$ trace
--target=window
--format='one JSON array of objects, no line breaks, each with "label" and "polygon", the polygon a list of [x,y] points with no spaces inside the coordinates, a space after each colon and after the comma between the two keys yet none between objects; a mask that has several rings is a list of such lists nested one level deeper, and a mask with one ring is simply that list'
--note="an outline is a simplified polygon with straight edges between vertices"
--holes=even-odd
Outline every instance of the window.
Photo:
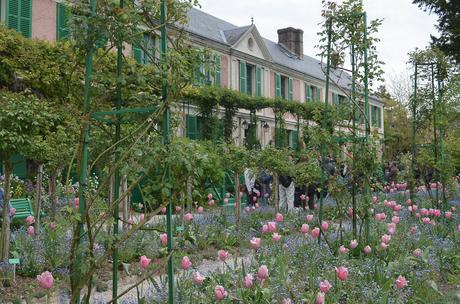
[{"label": "window", "polygon": [[263,68],[250,64],[249,64],[242,60],[240,60],[239,67],[239,91],[248,95],[263,96]]},{"label": "window", "polygon": [[214,56],[215,60],[215,67],[214,80],[214,84],[219,87],[221,86],[221,55],[219,54],[217,54]]},{"label": "window", "polygon": [[333,105],[337,105],[346,103],[347,98],[344,96],[336,93],[332,93],[332,103]]},{"label": "window", "polygon": [[9,29],[14,29],[20,33],[27,38],[31,38],[32,28],[32,0],[6,0],[6,24]]},{"label": "window", "polygon": [[69,10],[66,6],[61,3],[57,3],[56,8],[57,12],[56,21],[57,22],[56,27],[56,40],[67,39],[69,35],[68,25],[67,27]]},{"label": "window", "polygon": [[321,92],[320,88],[315,86],[306,84],[305,87],[305,99],[307,102],[318,101],[318,102],[321,101],[320,92]]},{"label": "window", "polygon": [[253,90],[252,81],[253,83],[253,78],[254,66],[247,64],[246,65],[246,92],[248,95],[252,95]]},{"label": "window", "polygon": [[281,97],[288,100],[293,100],[293,79],[277,73],[275,73],[275,96],[277,97]]},{"label": "window", "polygon": [[136,45],[133,46],[133,56],[134,60],[141,64],[148,64],[153,62],[156,57],[156,37],[148,34],[144,34],[144,38],[142,42],[142,46]]},{"label": "window", "polygon": [[289,147],[294,150],[297,150],[298,146],[298,141],[299,143],[298,136],[298,131],[296,130],[290,130],[288,131],[289,137]]}]

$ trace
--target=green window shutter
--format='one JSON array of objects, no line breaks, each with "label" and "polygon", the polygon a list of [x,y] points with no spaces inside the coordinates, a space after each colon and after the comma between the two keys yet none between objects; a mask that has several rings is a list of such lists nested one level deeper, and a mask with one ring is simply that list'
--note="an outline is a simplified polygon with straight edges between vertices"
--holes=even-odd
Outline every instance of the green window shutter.
[{"label": "green window shutter", "polygon": [[14,29],[20,33],[27,38],[31,38],[32,30],[32,0],[7,0],[6,5],[6,24],[9,29]]},{"label": "green window shutter", "polygon": [[376,126],[376,108],[375,106],[371,106],[371,124],[373,127]]},{"label": "green window shutter", "polygon": [[216,54],[215,57],[215,75],[214,84],[219,87],[221,86],[221,56],[220,54]]},{"label": "green window shutter", "polygon": [[294,79],[290,78],[288,80],[288,100],[292,101],[293,99],[293,80]]},{"label": "green window shutter", "polygon": [[256,96],[262,96],[262,69],[260,67],[256,67]]},{"label": "green window shutter", "polygon": [[247,93],[247,73],[246,62],[242,60],[240,60],[239,69],[239,86],[240,92],[245,93]]},{"label": "green window shutter", "polygon": [[138,46],[134,46],[133,44],[132,51],[134,60],[138,63],[143,63],[143,53],[142,49]]},{"label": "green window shutter", "polygon": [[17,176],[22,179],[25,179],[27,176],[27,162],[23,155],[18,154],[14,154],[11,158],[11,160],[13,164],[13,174]]},{"label": "green window shutter", "polygon": [[382,113],[382,109],[381,107],[377,107],[377,115],[378,127],[381,128],[382,126],[382,119],[381,115]]},{"label": "green window shutter", "polygon": [[313,101],[313,97],[312,86],[308,85],[307,84],[305,88],[306,92],[306,101],[310,102]]},{"label": "green window shutter", "polygon": [[198,124],[197,117],[192,115],[187,115],[186,118],[186,136],[190,139],[194,140],[198,139]]},{"label": "green window shutter", "polygon": [[292,139],[291,143],[292,141],[291,147],[292,149],[297,150],[298,148],[298,132],[297,130],[293,130],[291,133],[292,135]]},{"label": "green window shutter", "polygon": [[316,87],[316,100],[314,101],[321,102],[321,89],[318,87]]},{"label": "green window shutter", "polygon": [[276,97],[280,97],[282,96],[281,91],[281,75],[277,73],[275,73],[275,95]]},{"label": "green window shutter", "polygon": [[68,38],[69,33],[67,25],[68,19],[68,8],[64,5],[61,3],[57,3],[56,7],[57,9],[57,16],[56,34],[56,38],[57,40],[66,39]]}]

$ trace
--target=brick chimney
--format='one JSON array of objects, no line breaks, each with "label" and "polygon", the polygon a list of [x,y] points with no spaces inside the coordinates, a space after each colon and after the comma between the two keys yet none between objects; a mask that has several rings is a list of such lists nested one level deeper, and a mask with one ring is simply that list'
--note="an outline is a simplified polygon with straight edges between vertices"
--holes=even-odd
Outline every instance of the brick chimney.
[{"label": "brick chimney", "polygon": [[296,55],[301,59],[303,58],[303,30],[299,29],[295,29],[291,27],[286,28],[277,30],[278,36],[278,43],[281,44],[291,52]]}]

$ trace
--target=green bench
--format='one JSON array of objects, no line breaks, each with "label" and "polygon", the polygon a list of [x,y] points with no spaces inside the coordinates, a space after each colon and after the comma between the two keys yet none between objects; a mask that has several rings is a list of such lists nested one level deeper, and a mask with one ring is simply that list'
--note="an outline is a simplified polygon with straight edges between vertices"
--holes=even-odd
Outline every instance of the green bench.
[{"label": "green bench", "polygon": [[13,217],[13,222],[24,219],[31,215],[34,216],[34,213],[30,199],[24,198],[20,198],[16,199],[11,199],[10,202],[11,206],[16,209],[16,213]]}]

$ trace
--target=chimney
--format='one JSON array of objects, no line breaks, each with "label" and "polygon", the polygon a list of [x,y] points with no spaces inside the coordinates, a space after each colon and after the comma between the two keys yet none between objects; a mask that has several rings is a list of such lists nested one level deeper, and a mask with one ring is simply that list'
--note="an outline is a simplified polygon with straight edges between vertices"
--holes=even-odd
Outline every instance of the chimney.
[{"label": "chimney", "polygon": [[277,30],[278,36],[278,43],[281,44],[300,59],[303,59],[303,30],[299,29],[295,29],[291,27],[286,28]]}]

